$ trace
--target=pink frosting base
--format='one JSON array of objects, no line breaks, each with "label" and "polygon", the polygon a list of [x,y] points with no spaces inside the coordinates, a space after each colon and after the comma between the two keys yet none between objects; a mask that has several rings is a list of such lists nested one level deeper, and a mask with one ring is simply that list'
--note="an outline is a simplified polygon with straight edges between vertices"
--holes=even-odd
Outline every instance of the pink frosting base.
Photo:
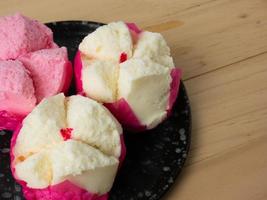
[{"label": "pink frosting base", "polygon": [[[83,189],[68,181],[65,181],[59,184],[47,187],[48,188],[40,189],[28,188],[26,182],[19,180],[17,176],[16,175],[14,164],[14,146],[15,146],[18,135],[22,126],[21,123],[16,129],[14,133],[13,134],[11,141],[10,153],[11,161],[11,169],[13,176],[16,180],[22,187],[24,196],[27,200],[82,200],[108,200],[109,194],[107,193],[99,196],[99,195],[89,192],[88,191]],[[119,159],[120,163],[119,168],[120,168],[125,158],[126,154],[126,150],[124,141],[123,134],[121,134],[121,154]]]},{"label": "pink frosting base", "polygon": [[74,72],[75,78],[76,92],[79,94],[84,95],[83,91],[82,80],[82,67],[81,52],[78,50],[75,56],[74,61]]},{"label": "pink frosting base", "polygon": [[121,154],[119,158],[119,163],[120,161],[119,169],[121,167],[124,161],[126,156],[126,151],[127,153],[126,149],[126,145],[125,145],[123,133],[122,133],[120,137],[121,147]]},{"label": "pink frosting base", "polygon": [[135,23],[134,23],[126,23],[126,24],[130,30],[136,32],[134,33],[139,34],[143,31],[140,29],[139,28]]},{"label": "pink frosting base", "polygon": [[62,88],[62,93],[63,91],[66,95],[67,94],[72,80],[72,78],[71,78],[73,74],[72,64],[69,60],[66,65],[66,71],[64,77],[64,82]]},{"label": "pink frosting base", "polygon": [[28,200],[79,200],[107,200],[108,198],[108,193],[100,196],[97,195],[89,192],[76,186],[70,182],[69,181],[65,181],[61,183],[53,186],[51,186],[45,189],[33,189],[26,187],[28,186],[23,186],[23,191],[24,197]]},{"label": "pink frosting base", "polygon": [[174,68],[173,70],[172,68],[171,75],[172,81],[170,85],[170,90],[169,101],[167,109],[167,111],[168,117],[171,113],[171,111],[175,102],[176,99],[179,92],[179,88],[181,76],[181,70],[178,68]]},{"label": "pink frosting base", "polygon": [[[147,129],[147,126],[143,125],[133,111],[130,106],[124,98],[123,98],[111,103],[104,103],[104,104],[118,120],[125,128],[132,131],[137,132],[143,131]],[[171,72],[171,76],[172,80],[170,86],[170,92],[168,105],[166,109],[168,117],[170,114],[173,106],[178,94],[181,75],[181,70],[177,68],[173,68]],[[85,96],[85,93],[83,89],[82,80],[82,67],[83,69],[82,63],[81,52],[77,51],[74,62],[74,66],[75,80],[77,93],[82,95]],[[131,32],[134,42],[137,40],[138,36],[142,31],[133,23],[127,23],[128,28]]]},{"label": "pink frosting base", "polygon": [[135,114],[132,110],[130,106],[124,98],[121,99],[113,103],[106,103],[104,104],[110,111],[118,120],[123,126],[130,130],[135,131],[137,132],[146,130],[147,127],[141,124],[139,120]]},{"label": "pink frosting base", "polygon": [[14,114],[8,112],[4,110],[3,110],[1,111],[0,112],[0,130],[9,130],[14,131],[19,124],[21,123],[25,116]]},{"label": "pink frosting base", "polygon": [[135,23],[127,23],[125,24],[129,27],[128,28],[130,31],[133,43],[134,44],[136,44],[138,40],[139,35],[142,31],[143,30],[139,29]]}]

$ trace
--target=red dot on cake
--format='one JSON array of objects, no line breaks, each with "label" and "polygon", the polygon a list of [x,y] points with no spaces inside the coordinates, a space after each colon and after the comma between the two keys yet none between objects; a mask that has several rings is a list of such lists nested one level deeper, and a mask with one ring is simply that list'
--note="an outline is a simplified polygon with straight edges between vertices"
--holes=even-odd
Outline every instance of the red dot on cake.
[{"label": "red dot on cake", "polygon": [[122,63],[126,61],[127,59],[127,54],[123,52],[122,54],[121,52],[120,59],[120,63]]},{"label": "red dot on cake", "polygon": [[64,140],[65,141],[70,139],[71,138],[71,134],[73,130],[73,128],[64,128],[66,129],[61,129],[60,132]]}]

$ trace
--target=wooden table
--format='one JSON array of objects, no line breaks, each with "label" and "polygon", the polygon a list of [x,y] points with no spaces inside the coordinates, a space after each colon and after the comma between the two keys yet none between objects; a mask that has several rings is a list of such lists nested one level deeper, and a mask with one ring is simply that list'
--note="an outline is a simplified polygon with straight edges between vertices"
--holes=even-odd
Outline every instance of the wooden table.
[{"label": "wooden table", "polygon": [[185,169],[170,192],[166,196],[165,200],[267,200],[267,194],[267,0],[164,0],[160,1],[152,0],[125,0],[121,1],[115,0],[104,1],[100,0],[93,1],[85,0],[68,1],[64,0],[49,0],[43,1],[29,0],[25,1],[17,0],[0,1],[0,15],[10,14],[19,11],[26,15],[44,22],[63,20],[87,20],[105,22],[120,20],[135,22],[143,28],[148,30],[162,32],[170,46],[177,65],[183,69],[183,78],[191,100],[193,120],[192,143],[191,152]]}]

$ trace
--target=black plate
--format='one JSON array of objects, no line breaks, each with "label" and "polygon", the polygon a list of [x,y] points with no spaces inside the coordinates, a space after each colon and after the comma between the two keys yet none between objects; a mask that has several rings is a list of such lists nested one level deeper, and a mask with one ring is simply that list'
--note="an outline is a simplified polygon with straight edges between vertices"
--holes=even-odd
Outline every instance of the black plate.
[{"label": "black plate", "polygon": [[[126,132],[125,139],[127,150],[127,155],[123,166],[120,171],[110,195],[110,200],[157,200],[161,198],[171,186],[184,165],[189,149],[190,142],[191,122],[191,117],[189,101],[183,84],[181,81],[179,95],[174,107],[172,115],[155,129],[143,133],[133,134]],[[101,23],[74,21],[68,21],[46,24],[53,30],[55,42],[61,46],[67,46],[69,53],[71,61],[72,60],[79,44],[86,35],[102,25]],[[20,186],[16,184],[11,174],[9,164],[9,146],[12,133],[5,131],[0,131],[0,199],[9,199],[18,200],[23,199]],[[74,94],[74,87],[73,85],[70,94]]]}]

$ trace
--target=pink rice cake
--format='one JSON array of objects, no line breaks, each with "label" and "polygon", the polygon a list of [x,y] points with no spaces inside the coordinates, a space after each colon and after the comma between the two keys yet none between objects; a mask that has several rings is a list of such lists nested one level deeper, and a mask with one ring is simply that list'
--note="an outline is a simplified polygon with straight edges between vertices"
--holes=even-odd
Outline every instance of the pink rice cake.
[{"label": "pink rice cake", "polygon": [[5,129],[14,130],[18,124],[33,108],[36,104],[40,102],[43,98],[51,96],[62,92],[66,93],[70,85],[72,78],[72,65],[68,58],[67,49],[64,47],[60,48],[54,43],[52,31],[45,25],[35,20],[30,19],[20,14],[15,14],[15,15],[3,17],[0,18],[0,75],[1,79],[0,92],[0,130]]},{"label": "pink rice cake", "polygon": [[11,60],[7,61],[0,61],[0,129],[14,129],[18,123],[22,120],[24,116],[30,112],[34,107],[36,103],[36,99],[34,93],[35,92],[33,83],[31,78],[28,72],[20,61],[14,61]]},{"label": "pink rice cake", "polygon": [[52,32],[49,28],[35,20],[32,20],[20,14],[14,14],[16,15],[1,17],[0,20],[0,59],[4,60],[11,59],[15,59],[19,56],[30,52],[42,49],[52,48],[57,46],[53,41],[53,36]]},{"label": "pink rice cake", "polygon": [[[161,34],[143,31],[137,27],[134,23],[125,23],[123,29],[123,22],[114,22],[86,36],[80,45],[75,57],[74,64],[74,68],[76,89],[79,94],[90,97],[104,104],[125,128],[135,132],[139,132],[156,127],[160,123],[169,116],[171,112],[179,91],[179,87],[181,76],[181,70],[175,67],[172,59],[170,55],[170,50]],[[106,40],[104,36],[110,34],[112,43]],[[114,52],[107,46],[114,45]],[[128,29],[128,34],[125,28],[125,24]],[[107,79],[108,73],[110,77]]]},{"label": "pink rice cake", "polygon": [[67,50],[64,46],[60,48],[48,49],[44,49],[33,52],[23,55],[18,58],[30,72],[32,77],[36,92],[35,94],[38,102],[40,102],[43,98],[51,96],[61,92],[67,92],[71,82],[72,72],[72,65],[68,58]]}]

